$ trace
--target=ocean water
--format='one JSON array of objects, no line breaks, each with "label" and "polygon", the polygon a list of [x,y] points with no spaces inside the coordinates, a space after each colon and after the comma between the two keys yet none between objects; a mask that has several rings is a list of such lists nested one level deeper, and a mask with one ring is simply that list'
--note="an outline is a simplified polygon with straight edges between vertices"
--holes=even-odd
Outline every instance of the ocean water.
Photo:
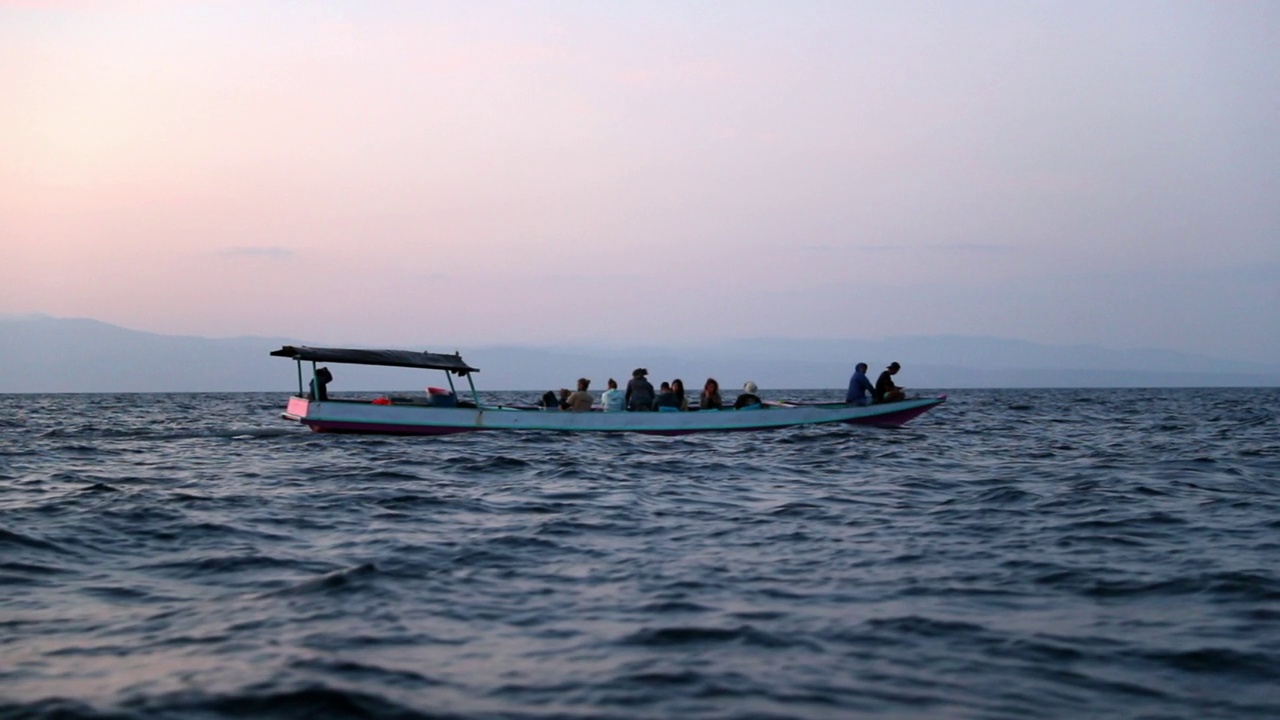
[{"label": "ocean water", "polygon": [[[0,717],[7,718],[1048,718],[1280,718],[1280,389],[950,391],[948,403],[898,430],[837,427],[672,438],[541,433],[414,438],[314,434],[278,418],[285,394],[63,395],[0,396]],[[831,400],[837,393],[807,392],[789,397]]]}]

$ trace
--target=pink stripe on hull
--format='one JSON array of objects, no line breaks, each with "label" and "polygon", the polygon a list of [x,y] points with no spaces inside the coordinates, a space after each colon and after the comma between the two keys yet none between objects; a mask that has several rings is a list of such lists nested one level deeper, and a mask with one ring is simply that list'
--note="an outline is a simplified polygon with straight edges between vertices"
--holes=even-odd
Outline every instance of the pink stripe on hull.
[{"label": "pink stripe on hull", "polygon": [[477,428],[455,428],[403,425],[389,425],[372,423],[315,421],[304,421],[314,432],[343,433],[363,433],[405,435],[423,435],[428,436],[456,434],[481,430]]},{"label": "pink stripe on hull", "polygon": [[888,426],[897,427],[937,406],[935,405],[928,405],[923,407],[913,408],[901,411],[863,418],[856,418],[845,421],[846,423],[856,425]]}]

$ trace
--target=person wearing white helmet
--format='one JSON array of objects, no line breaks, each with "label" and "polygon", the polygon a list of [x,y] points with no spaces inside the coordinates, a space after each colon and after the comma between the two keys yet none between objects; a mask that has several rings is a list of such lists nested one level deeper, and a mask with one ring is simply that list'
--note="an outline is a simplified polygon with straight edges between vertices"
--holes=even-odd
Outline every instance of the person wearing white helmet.
[{"label": "person wearing white helmet", "polygon": [[739,395],[735,402],[734,407],[736,410],[745,409],[758,409],[762,407],[762,402],[757,394],[758,388],[756,384],[752,381],[748,381],[744,384],[743,393]]}]

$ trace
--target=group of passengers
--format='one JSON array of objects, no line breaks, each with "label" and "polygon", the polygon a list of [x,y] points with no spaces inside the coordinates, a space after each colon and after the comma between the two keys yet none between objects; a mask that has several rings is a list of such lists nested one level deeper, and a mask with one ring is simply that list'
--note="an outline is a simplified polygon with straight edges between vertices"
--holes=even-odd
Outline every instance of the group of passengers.
[{"label": "group of passengers", "polygon": [[[636,368],[623,392],[613,378],[608,379],[608,388],[600,397],[600,409],[608,412],[637,411],[689,411],[690,406],[682,380],[662,381],[657,391],[647,379],[647,368]],[[846,394],[845,403],[861,406],[898,401],[905,399],[905,391],[892,381],[902,366],[895,360],[880,375],[873,385],[866,374],[868,366],[865,362],[857,363]],[[594,406],[594,398],[588,391],[590,380],[580,377],[575,393],[562,388],[558,397],[553,391],[546,391],[539,404],[543,408],[580,412],[591,411]],[[695,410],[721,410],[724,406],[718,382],[713,378],[707,378]],[[734,402],[733,410],[763,408],[756,384],[749,380]]]},{"label": "group of passengers", "polygon": [[880,374],[875,384],[871,383],[866,375],[868,365],[864,362],[857,363],[846,394],[845,403],[863,406],[875,403],[881,403],[897,401],[905,399],[905,390],[894,383],[892,378],[900,369],[899,363],[894,361]]},{"label": "group of passengers", "polygon": [[[689,411],[690,405],[682,380],[662,381],[657,392],[647,378],[648,369],[636,368],[624,392],[613,378],[608,379],[608,387],[600,397],[600,409],[607,412],[629,411],[633,412],[650,411],[670,412]],[[580,378],[577,382],[577,391],[570,393],[568,389],[561,389],[559,397],[552,391],[545,392],[539,404],[542,408],[581,412],[593,410],[594,399],[588,391],[590,379]],[[708,378],[694,410],[721,410],[724,406],[718,382],[713,378]],[[756,384],[749,380],[734,403],[733,409],[751,409],[763,407]]]},{"label": "group of passengers", "polygon": [[[648,369],[638,367],[633,373],[623,397],[623,405],[627,411],[688,411],[690,406],[682,380],[662,381],[656,394],[647,377]],[[707,378],[695,410],[722,410],[724,406],[718,381],[713,378]],[[744,385],[744,390],[735,401],[733,409],[758,409],[764,405],[757,394],[757,385],[749,380]]]}]

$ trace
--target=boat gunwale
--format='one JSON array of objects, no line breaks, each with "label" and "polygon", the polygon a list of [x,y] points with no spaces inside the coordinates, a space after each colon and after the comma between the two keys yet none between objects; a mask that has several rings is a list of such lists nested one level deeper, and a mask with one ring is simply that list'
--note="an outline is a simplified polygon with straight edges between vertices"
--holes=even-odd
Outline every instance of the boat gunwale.
[{"label": "boat gunwale", "polygon": [[[401,434],[440,434],[448,432],[489,431],[529,431],[611,433],[629,432],[673,435],[710,432],[768,430],[836,423],[897,426],[945,402],[946,395],[864,406],[839,403],[830,405],[774,406],[759,409],[679,412],[607,412],[600,410],[581,412],[495,406],[469,407],[445,407],[415,404],[381,405],[353,400],[310,401],[305,398],[298,399],[310,404],[367,408],[379,417],[360,417],[340,412],[331,415],[286,413],[285,417],[296,420],[316,430]],[[486,424],[486,413],[535,419],[531,425]],[[582,423],[584,419],[605,417],[612,419],[632,418],[636,421],[651,419],[658,422],[639,424],[610,424]],[[433,418],[405,416],[406,413],[432,413]],[[712,413],[721,422],[711,422],[711,417],[699,418],[700,413]],[[388,414],[389,409],[400,409],[399,418]],[[798,419],[797,414],[811,416]]]}]

